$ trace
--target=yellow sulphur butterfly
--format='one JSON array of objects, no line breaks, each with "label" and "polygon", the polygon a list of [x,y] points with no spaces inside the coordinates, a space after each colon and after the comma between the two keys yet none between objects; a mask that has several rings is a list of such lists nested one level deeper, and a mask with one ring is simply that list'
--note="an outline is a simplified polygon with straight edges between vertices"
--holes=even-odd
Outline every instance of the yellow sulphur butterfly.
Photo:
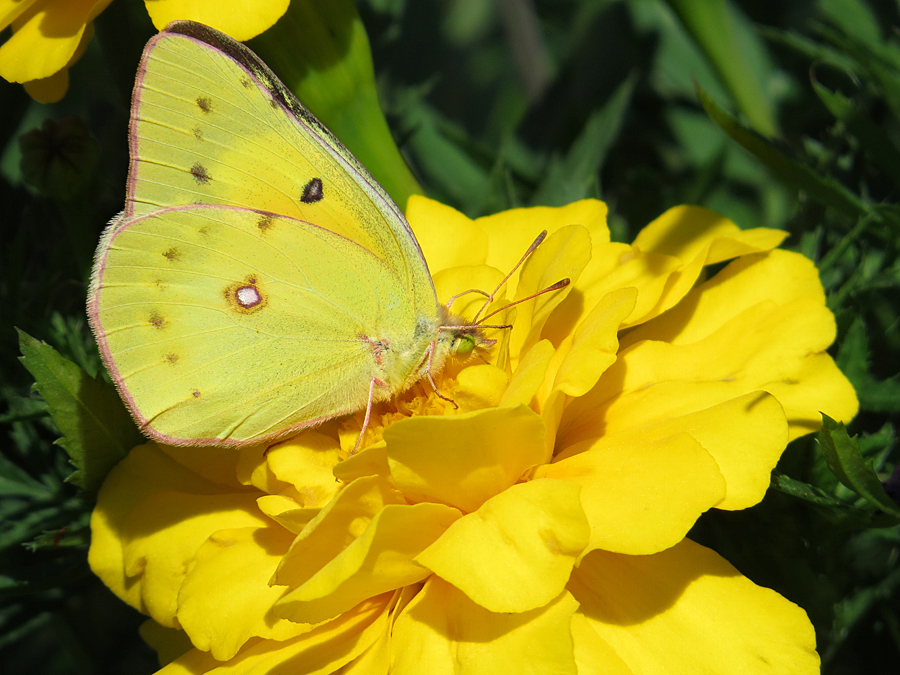
[{"label": "yellow sulphur butterfly", "polygon": [[145,47],[133,95],[130,141],[131,160],[125,210],[105,231],[97,252],[87,312],[105,364],[139,426],[154,439],[174,445],[242,445],[280,437],[387,399],[441,369],[447,357],[492,344],[476,325],[465,325],[439,304],[424,257],[404,215],[358,161],[291,94],[251,51],[212,28],[190,22],[175,22]]}]

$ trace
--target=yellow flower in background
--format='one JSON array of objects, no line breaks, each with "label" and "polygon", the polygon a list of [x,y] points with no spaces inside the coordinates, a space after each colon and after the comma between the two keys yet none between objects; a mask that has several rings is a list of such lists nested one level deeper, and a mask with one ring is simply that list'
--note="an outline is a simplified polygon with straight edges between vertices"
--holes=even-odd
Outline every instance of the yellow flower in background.
[{"label": "yellow flower in background", "polygon": [[[0,46],[0,76],[10,82],[22,83],[33,99],[46,103],[60,101],[68,87],[68,68],[81,57],[93,33],[93,20],[110,4],[111,0],[0,0],[0,31],[12,26],[12,36]],[[206,0],[147,0],[146,7],[154,24],[159,30],[175,19],[191,19],[208,24],[242,41],[258,35],[276,22],[286,11],[290,0],[270,0],[262,2],[249,0],[224,0],[217,2]]]},{"label": "yellow flower in background", "polygon": [[[802,609],[745,578],[717,554],[684,538],[696,519],[709,508],[743,509],[760,501],[786,442],[819,427],[820,411],[847,421],[857,410],[854,391],[826,353],[836,330],[813,264],[800,255],[775,249],[786,233],[762,229],[743,231],[714,213],[695,207],[673,208],[644,229],[632,245],[610,243],[604,204],[590,199],[561,208],[518,209],[475,220],[425,198],[412,197],[407,212],[444,302],[462,289],[494,287],[542,228],[551,234],[508,283],[510,299],[527,296],[566,276],[573,285],[506,311],[513,328],[500,334],[487,363],[478,359],[446,369],[436,384],[458,409],[421,383],[391,403],[377,406],[360,452],[350,457],[363,415],[336,421],[287,441],[240,450],[171,448],[151,443],[136,448],[106,479],[92,521],[91,567],[117,595],[151,617],[143,632],[168,664],[163,673],[258,672],[375,673],[817,673],[814,631]],[[470,317],[480,304],[473,293],[453,306]],[[704,266],[730,261],[715,276],[704,278]]]}]

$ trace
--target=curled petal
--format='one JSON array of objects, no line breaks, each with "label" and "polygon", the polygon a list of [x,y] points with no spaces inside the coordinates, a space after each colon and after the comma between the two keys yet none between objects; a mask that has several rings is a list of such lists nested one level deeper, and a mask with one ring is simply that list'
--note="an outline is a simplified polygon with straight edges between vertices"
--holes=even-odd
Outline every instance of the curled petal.
[{"label": "curled petal", "polygon": [[566,584],[574,564],[589,542],[590,526],[582,509],[578,484],[568,481],[539,479],[513,486],[489,500],[477,511],[460,518],[433,544],[417,556],[416,560],[461,590],[474,602],[493,612],[522,612],[541,607],[558,595]]},{"label": "curled petal", "polygon": [[688,434],[682,433],[665,438],[633,437],[627,440],[600,439],[586,451],[538,469],[535,476],[559,479],[582,485],[581,500],[591,528],[589,550],[600,549],[637,555],[659,552],[679,542],[701,514],[721,501],[725,495],[726,484],[715,461],[699,442]]},{"label": "curled petal", "polygon": [[804,611],[775,592],[755,585],[714,552],[687,539],[669,550],[649,556],[632,556],[598,551],[588,554],[573,574],[569,589],[581,605],[579,610],[596,632],[635,673],[723,673],[812,675],[819,672],[819,660],[815,650],[815,633]]},{"label": "curled petal", "polygon": [[545,606],[522,613],[494,613],[473,602],[456,588],[437,577],[431,577],[420,592],[400,615],[394,627],[391,671],[392,675],[495,675],[499,673],[518,672],[545,673],[555,675],[576,675],[570,622],[578,604],[565,592]]},{"label": "curled petal", "polygon": [[523,405],[513,408],[493,408],[455,416],[409,418],[393,424],[385,432],[390,470],[394,483],[410,501],[432,501],[451,505],[465,512],[475,511],[488,499],[514,484],[527,470],[540,463],[545,454],[543,425],[539,416]]},{"label": "curled petal", "polygon": [[300,636],[283,641],[251,639],[236,656],[224,664],[208,653],[194,648],[159,671],[155,675],[199,675],[207,673],[220,675],[240,673],[334,673],[370,648],[386,630],[390,619],[390,612],[396,594],[387,593],[366,600],[338,617]]},{"label": "curled petal", "polygon": [[284,587],[269,586],[268,582],[281,558],[287,551],[293,538],[288,531],[272,527],[221,530],[213,534],[197,551],[194,564],[184,580],[178,598],[177,620],[197,648],[209,652],[218,660],[230,660],[250,638],[257,637],[278,640],[284,640],[312,630],[312,626],[290,622],[276,617],[270,610],[284,592]]},{"label": "curled petal", "polygon": [[373,518],[364,532],[348,546],[301,585],[287,593],[275,605],[275,615],[302,623],[314,623],[334,617],[367,598],[423,580],[428,576],[428,571],[413,559],[437,538],[461,515],[456,509],[440,504],[421,503],[412,505],[387,505]]}]

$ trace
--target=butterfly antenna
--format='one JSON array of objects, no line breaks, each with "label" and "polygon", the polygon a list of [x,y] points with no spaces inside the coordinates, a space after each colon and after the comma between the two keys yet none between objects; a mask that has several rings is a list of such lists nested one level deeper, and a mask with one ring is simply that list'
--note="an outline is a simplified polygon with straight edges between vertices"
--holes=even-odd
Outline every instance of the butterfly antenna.
[{"label": "butterfly antenna", "polygon": [[566,287],[571,283],[569,278],[564,278],[554,284],[526,297],[510,303],[488,314],[480,319],[478,323],[483,327],[506,327],[504,326],[491,326],[479,323],[509,308],[527,301],[549,292],[552,292]]},{"label": "butterfly antenna", "polygon": [[480,291],[483,294],[487,296],[486,300],[473,319],[472,323],[475,324],[479,323],[479,315],[487,308],[494,298],[495,295],[516,271],[543,241],[547,235],[547,231],[543,230],[525,252],[521,259],[517,263],[490,294]]}]

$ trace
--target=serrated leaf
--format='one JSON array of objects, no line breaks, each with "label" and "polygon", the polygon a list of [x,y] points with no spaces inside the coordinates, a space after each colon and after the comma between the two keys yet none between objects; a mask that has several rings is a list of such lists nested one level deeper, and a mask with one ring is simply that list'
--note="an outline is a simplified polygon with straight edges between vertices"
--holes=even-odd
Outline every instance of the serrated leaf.
[{"label": "serrated leaf", "polygon": [[852,505],[814,486],[773,471],[770,485],[783,493],[817,506],[846,511],[855,509]]},{"label": "serrated leaf", "polygon": [[50,346],[19,331],[21,361],[35,379],[35,387],[47,403],[52,417],[63,436],[59,443],[65,449],[77,470],[68,480],[90,491],[96,491],[111,468],[128,453],[130,449],[144,440],[114,388],[100,380],[91,377],[75,364],[64,358]]},{"label": "serrated leaf", "polygon": [[871,465],[862,455],[854,438],[849,437],[844,425],[823,414],[823,424],[819,434],[819,441],[828,466],[842,484],[854,491],[873,505],[895,518],[900,518],[900,507],[887,494]]},{"label": "serrated leaf", "polygon": [[[805,191],[810,198],[826,206],[830,206],[850,216],[870,215],[874,212],[858,197],[833,179],[821,176],[808,167],[788,157],[752,131],[740,123],[712,100],[698,84],[696,90],[702,106],[713,121],[729,136],[754,155],[780,179],[798,189]],[[875,216],[876,220],[881,220],[881,216]]]}]

